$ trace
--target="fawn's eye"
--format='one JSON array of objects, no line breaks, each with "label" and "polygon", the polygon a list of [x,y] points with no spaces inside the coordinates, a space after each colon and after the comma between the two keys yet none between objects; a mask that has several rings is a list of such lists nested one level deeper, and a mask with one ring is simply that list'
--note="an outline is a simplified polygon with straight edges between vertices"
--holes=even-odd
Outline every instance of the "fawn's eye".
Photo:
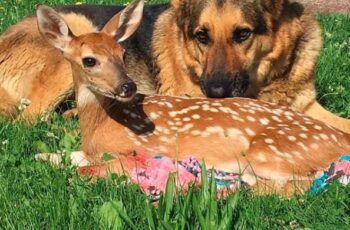
[{"label": "fawn's eye", "polygon": [[240,43],[246,40],[251,36],[252,32],[253,31],[248,28],[238,28],[234,31],[233,38],[234,42]]},{"label": "fawn's eye", "polygon": [[125,51],[124,49],[122,57],[124,63],[126,60],[126,56],[127,56]]},{"label": "fawn's eye", "polygon": [[210,41],[210,39],[207,29],[202,29],[200,30],[195,33],[195,37],[197,41],[204,45],[207,45]]},{"label": "fawn's eye", "polygon": [[93,67],[95,66],[97,61],[96,60],[95,58],[91,57],[86,57],[82,59],[82,60],[84,67]]}]

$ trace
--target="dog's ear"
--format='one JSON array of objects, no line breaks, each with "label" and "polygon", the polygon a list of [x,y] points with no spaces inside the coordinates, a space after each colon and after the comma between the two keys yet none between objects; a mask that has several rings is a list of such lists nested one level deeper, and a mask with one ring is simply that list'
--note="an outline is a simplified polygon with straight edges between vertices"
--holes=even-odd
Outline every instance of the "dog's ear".
[{"label": "dog's ear", "polygon": [[189,10],[191,6],[196,5],[196,2],[201,0],[170,0],[170,3],[171,7],[181,14]]},{"label": "dog's ear", "polygon": [[199,4],[202,1],[200,0],[171,0],[170,3],[171,8],[173,9],[176,15],[177,21],[177,26],[181,27],[183,28],[190,17],[194,10],[198,10],[200,9]]},{"label": "dog's ear", "polygon": [[275,19],[279,18],[281,14],[283,9],[283,5],[285,0],[257,0],[258,2],[258,3],[264,12],[269,12]]},{"label": "dog's ear", "polygon": [[118,42],[122,42],[131,36],[135,32],[139,25],[141,21],[143,13],[144,4],[144,0],[135,0],[126,7],[126,8],[111,18],[109,22],[108,22],[101,31],[115,38]]},{"label": "dog's ear", "polygon": [[171,6],[176,10],[181,10],[181,8],[186,6],[188,2],[188,0],[171,0],[170,3]]},{"label": "dog's ear", "polygon": [[39,31],[47,40],[50,44],[59,49],[63,50],[73,38],[74,36],[70,30],[66,22],[55,10],[50,7],[43,5],[39,5],[36,12]]}]

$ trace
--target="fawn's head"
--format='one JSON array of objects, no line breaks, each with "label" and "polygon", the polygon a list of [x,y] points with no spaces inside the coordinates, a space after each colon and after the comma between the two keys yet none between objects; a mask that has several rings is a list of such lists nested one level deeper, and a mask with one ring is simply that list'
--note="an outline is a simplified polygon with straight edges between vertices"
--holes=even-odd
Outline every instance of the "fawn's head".
[{"label": "fawn's head", "polygon": [[142,17],[144,3],[143,0],[135,0],[123,10],[110,19],[100,32],[93,32],[79,36],[75,36],[72,32],[62,16],[53,9],[47,6],[42,5],[38,7],[37,12],[38,26],[41,33],[51,45],[61,50],[66,59],[71,63],[74,72],[78,71],[75,81],[78,81],[95,93],[121,101],[130,101],[136,93],[137,88],[134,82],[130,79],[126,73],[124,59],[124,49],[119,43],[130,37],[137,29]]}]

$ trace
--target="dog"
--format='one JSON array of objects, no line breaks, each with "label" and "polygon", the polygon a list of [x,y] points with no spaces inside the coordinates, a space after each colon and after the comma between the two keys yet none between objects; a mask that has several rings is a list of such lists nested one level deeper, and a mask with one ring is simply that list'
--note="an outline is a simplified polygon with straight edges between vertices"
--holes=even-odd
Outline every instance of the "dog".
[{"label": "dog", "polygon": [[[238,0],[171,0],[169,4],[149,5],[145,7],[142,23],[134,35],[122,44],[126,47],[125,59],[128,73],[137,84],[140,92],[147,94],[202,96],[217,98],[230,97],[250,97],[287,106],[293,109],[325,122],[345,132],[350,132],[350,122],[329,112],[317,103],[314,82],[314,70],[322,43],[319,25],[312,14],[299,3],[286,0],[252,0],[248,1]],[[51,48],[38,32],[35,17],[28,17],[8,29],[0,38],[0,94],[2,98],[0,105],[0,112],[9,116],[16,116],[16,106],[22,98],[27,98],[31,103],[20,115],[29,119],[45,111],[51,111],[72,94],[72,79],[69,65],[60,52]],[[57,9],[70,26],[74,34],[78,35],[98,30],[117,12],[121,10],[123,6],[81,5],[61,7]]]}]

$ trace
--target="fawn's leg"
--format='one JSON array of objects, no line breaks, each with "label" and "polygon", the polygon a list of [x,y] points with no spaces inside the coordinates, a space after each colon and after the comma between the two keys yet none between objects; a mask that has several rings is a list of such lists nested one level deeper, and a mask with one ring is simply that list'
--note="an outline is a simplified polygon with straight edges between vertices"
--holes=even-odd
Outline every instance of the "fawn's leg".
[{"label": "fawn's leg", "polygon": [[298,190],[304,190],[310,183],[313,179],[313,173],[317,171],[317,164],[309,161],[305,158],[299,158],[291,151],[289,146],[279,145],[277,142],[266,145],[265,140],[268,136],[268,132],[266,135],[258,135],[252,140],[251,145],[245,155],[249,165],[249,169],[256,178],[256,184],[249,184],[260,193],[269,193],[274,192],[282,194],[284,193],[289,194]]},{"label": "fawn's leg", "polygon": [[[50,165],[55,166],[59,166],[61,165],[63,160],[62,157],[63,157],[62,154],[54,153],[40,153],[35,155],[35,159],[38,160],[42,160],[48,162]],[[75,151],[71,153],[70,157],[71,163],[73,166],[82,167],[90,165],[90,162],[86,155],[83,151]]]},{"label": "fawn's leg", "polygon": [[14,117],[16,116],[17,108],[16,110],[18,102],[12,98],[0,85],[0,115],[4,115],[8,117]]},{"label": "fawn's leg", "polygon": [[146,167],[144,159],[138,157],[127,155],[118,155],[115,159],[100,163],[82,167],[78,168],[78,174],[81,176],[106,177],[109,173],[115,173],[119,175],[125,174],[129,176],[131,175],[132,171],[134,169]]}]

